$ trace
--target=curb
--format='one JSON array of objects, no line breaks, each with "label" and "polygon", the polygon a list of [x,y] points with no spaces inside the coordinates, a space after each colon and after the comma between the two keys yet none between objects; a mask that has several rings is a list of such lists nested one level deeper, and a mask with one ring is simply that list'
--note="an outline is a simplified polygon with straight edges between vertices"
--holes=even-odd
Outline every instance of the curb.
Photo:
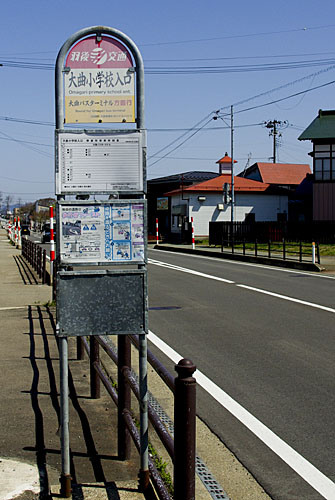
[{"label": "curb", "polygon": [[159,244],[160,245],[155,244],[154,249],[160,250],[206,256],[223,259],[269,265],[271,266],[289,268],[303,270],[307,271],[320,272],[325,269],[319,265],[308,262],[301,262],[289,260],[285,260],[265,257],[266,256],[252,256],[222,252],[200,249],[185,248],[185,247],[170,246]]}]

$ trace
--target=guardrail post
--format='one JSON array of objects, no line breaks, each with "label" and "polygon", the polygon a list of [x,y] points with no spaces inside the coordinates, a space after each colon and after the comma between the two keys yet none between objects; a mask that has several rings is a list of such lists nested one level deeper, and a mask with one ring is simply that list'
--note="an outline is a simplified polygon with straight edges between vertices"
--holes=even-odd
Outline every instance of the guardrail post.
[{"label": "guardrail post", "polygon": [[53,261],[52,265],[50,269],[50,277],[52,289],[52,299],[55,300],[56,300],[56,296],[57,276],[57,260]]},{"label": "guardrail post", "polygon": [[123,367],[127,367],[131,368],[131,347],[130,338],[126,335],[119,335],[118,338],[118,458],[121,460],[127,460],[130,458],[131,450],[131,437],[123,417],[124,410],[131,410],[131,390],[127,382],[123,373]]},{"label": "guardrail post", "polygon": [[302,262],[302,242],[300,239],[299,248],[299,261]]},{"label": "guardrail post", "polygon": [[42,267],[42,284],[45,284],[46,282],[46,251],[44,248],[43,252]]},{"label": "guardrail post", "polygon": [[77,336],[76,342],[77,360],[84,360],[85,354],[85,347],[83,342],[81,336]]},{"label": "guardrail post", "polygon": [[96,399],[100,398],[100,380],[98,372],[95,370],[94,363],[99,361],[99,345],[95,337],[96,336],[91,335],[90,338],[90,380],[91,398]]},{"label": "guardrail post", "polygon": [[195,432],[196,428],[196,380],[192,376],[196,368],[192,361],[187,359],[183,359],[175,366],[178,376],[175,380],[174,430],[174,500],[195,500],[195,447],[196,436]]},{"label": "guardrail post", "polygon": [[243,240],[243,255],[245,255],[246,251],[245,238]]},{"label": "guardrail post", "polygon": [[285,239],[284,237],[282,241],[283,243],[283,260],[286,260],[286,248],[285,243]]},{"label": "guardrail post", "polygon": [[268,242],[268,257],[271,258],[271,239],[269,239]]},{"label": "guardrail post", "polygon": [[42,247],[39,247],[39,274],[40,278],[42,278],[43,270],[43,252]]},{"label": "guardrail post", "polygon": [[255,256],[257,257],[258,252],[258,248],[257,243],[258,245],[257,239],[255,239]]},{"label": "guardrail post", "polygon": [[319,242],[317,242],[317,261],[319,265],[321,263],[320,258],[320,253]]}]

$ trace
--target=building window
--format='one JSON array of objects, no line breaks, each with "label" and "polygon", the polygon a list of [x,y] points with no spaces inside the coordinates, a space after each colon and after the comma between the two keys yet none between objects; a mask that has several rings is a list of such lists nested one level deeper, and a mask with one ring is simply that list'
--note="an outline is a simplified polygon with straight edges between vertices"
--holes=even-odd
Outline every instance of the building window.
[{"label": "building window", "polygon": [[314,177],[315,181],[335,181],[335,144],[321,144],[314,146]]}]

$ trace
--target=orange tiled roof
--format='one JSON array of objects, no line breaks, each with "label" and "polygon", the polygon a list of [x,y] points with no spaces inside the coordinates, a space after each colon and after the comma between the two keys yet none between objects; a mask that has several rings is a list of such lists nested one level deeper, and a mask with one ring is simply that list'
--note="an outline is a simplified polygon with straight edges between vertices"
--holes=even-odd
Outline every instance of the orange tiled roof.
[{"label": "orange tiled roof", "polygon": [[[207,181],[189,186],[183,189],[179,189],[166,193],[166,195],[171,195],[178,194],[182,192],[222,192],[224,182],[231,184],[231,174],[223,174]],[[263,192],[267,190],[270,186],[269,184],[248,179],[234,176],[234,191],[245,192]]]},{"label": "orange tiled roof", "polygon": [[307,164],[295,164],[273,163],[269,163],[257,162],[256,164],[258,167],[263,183],[282,185],[299,185],[306,176],[306,174],[311,173],[310,166]]}]

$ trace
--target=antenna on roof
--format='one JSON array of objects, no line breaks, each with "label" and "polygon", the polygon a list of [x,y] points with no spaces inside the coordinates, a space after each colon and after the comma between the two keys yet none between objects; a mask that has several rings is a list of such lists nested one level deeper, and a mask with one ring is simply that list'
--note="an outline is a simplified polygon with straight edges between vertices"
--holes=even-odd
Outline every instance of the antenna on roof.
[{"label": "antenna on roof", "polygon": [[251,151],[248,155],[247,161],[244,168],[242,175],[242,177],[245,177],[246,171],[250,164],[251,156],[252,158],[252,154]]}]

